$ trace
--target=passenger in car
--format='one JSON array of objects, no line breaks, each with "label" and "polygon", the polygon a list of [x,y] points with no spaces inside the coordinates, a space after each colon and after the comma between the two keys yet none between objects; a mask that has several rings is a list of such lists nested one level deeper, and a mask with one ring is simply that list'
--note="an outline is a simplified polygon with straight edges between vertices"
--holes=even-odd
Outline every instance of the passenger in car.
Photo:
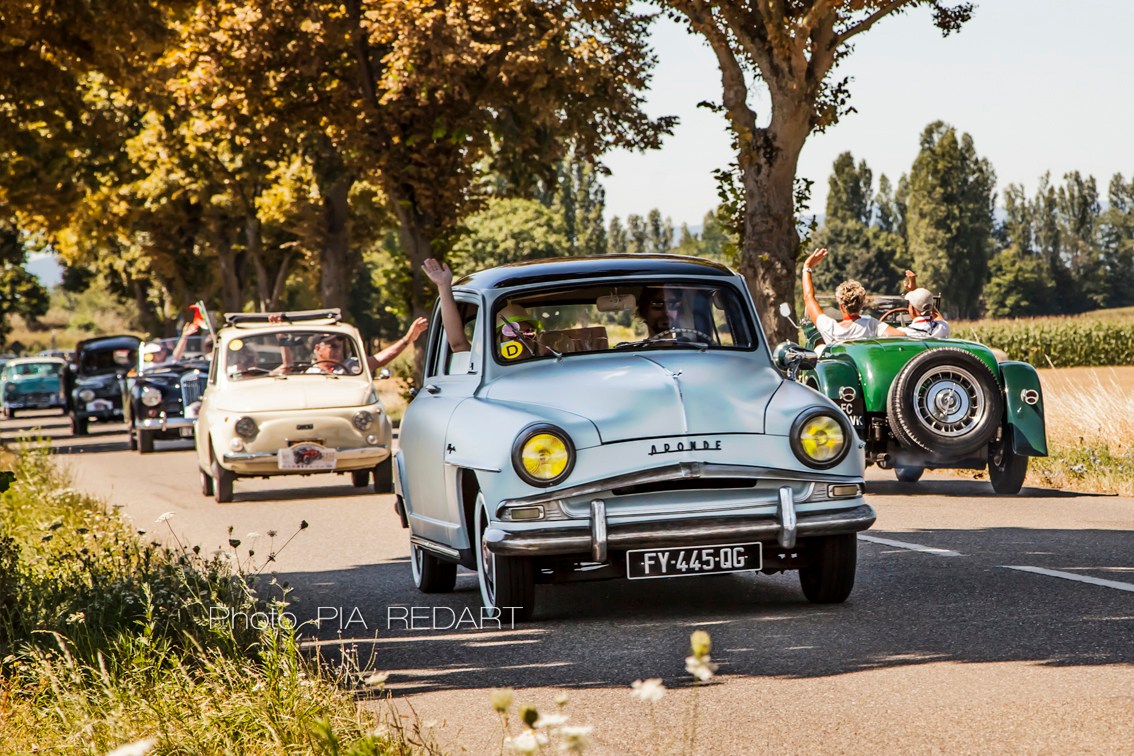
[{"label": "passenger in car", "polygon": [[802,276],[802,290],[806,311],[826,344],[890,336],[905,337],[905,333],[874,318],[861,313],[866,301],[866,290],[857,280],[846,280],[836,288],[836,298],[842,318],[839,322],[825,314],[816,297],[811,271],[829,254],[826,247],[814,250],[805,261]]},{"label": "passenger in car", "polygon": [[933,296],[929,290],[917,286],[915,273],[910,270],[906,271],[904,298],[908,301],[909,314],[912,319],[910,325],[899,328],[907,337],[922,339],[931,337],[936,338],[950,338],[950,326],[941,316],[934,306]]}]

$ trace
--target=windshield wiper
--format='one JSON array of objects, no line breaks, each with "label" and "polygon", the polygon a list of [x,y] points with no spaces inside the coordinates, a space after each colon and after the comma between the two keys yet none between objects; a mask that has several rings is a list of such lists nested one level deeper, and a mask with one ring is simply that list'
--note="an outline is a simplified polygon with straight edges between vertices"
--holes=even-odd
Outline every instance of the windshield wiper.
[{"label": "windshield wiper", "polygon": [[655,346],[676,347],[688,347],[697,349],[700,351],[706,351],[710,345],[703,342],[697,342],[670,338],[668,339],[645,339],[640,341],[630,342],[622,342],[616,345],[613,349],[644,348],[650,348]]}]

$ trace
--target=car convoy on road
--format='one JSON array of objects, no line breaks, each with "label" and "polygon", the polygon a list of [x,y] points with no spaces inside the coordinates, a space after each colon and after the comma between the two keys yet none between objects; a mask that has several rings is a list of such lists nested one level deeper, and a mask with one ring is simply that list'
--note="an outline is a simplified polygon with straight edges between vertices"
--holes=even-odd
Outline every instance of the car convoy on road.
[{"label": "car convoy on road", "polygon": [[[997,493],[1019,492],[1031,457],[1047,454],[1042,394],[1036,370],[1025,363],[1002,360],[984,345],[962,340],[883,338],[821,346],[807,327],[808,345],[767,343],[744,280],[722,264],[669,254],[560,258],[507,265],[463,277],[453,287],[466,350],[456,349],[438,308],[431,322],[422,383],[402,417],[397,453],[393,453],[391,423],[378,396],[370,369],[360,334],[334,310],[226,315],[220,329],[209,320],[209,344],[195,343],[178,362],[166,361],[173,344],[147,343],[127,334],[80,341],[70,362],[44,357],[10,361],[1,375],[4,414],[10,417],[33,402],[64,409],[76,435],[87,434],[90,422],[127,421],[131,449],[150,454],[157,439],[194,438],[202,494],[229,503],[239,478],[348,472],[355,486],[395,495],[395,509],[410,538],[412,580],[422,593],[453,591],[458,565],[477,573],[483,607],[522,620],[535,612],[535,584],[615,578],[643,580],[739,572],[797,572],[804,597],[815,603],[842,603],[854,589],[858,533],[872,526],[876,515],[865,499],[864,466],[894,468],[899,481],[915,482],[926,468],[986,468]],[[31,372],[55,383],[31,386]]]}]

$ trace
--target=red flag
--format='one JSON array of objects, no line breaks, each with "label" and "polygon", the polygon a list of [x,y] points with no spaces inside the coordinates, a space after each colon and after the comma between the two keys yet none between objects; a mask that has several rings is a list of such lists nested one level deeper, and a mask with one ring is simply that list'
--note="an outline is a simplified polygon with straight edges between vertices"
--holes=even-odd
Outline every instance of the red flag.
[{"label": "red flag", "polygon": [[192,323],[201,327],[207,328],[207,322],[198,305],[192,303],[189,307],[192,315]]}]

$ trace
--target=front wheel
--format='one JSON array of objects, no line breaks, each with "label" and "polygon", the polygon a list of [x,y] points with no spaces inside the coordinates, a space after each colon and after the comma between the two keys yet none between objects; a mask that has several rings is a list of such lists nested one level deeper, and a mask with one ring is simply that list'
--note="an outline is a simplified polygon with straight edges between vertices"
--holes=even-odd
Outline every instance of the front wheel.
[{"label": "front wheel", "polygon": [[149,454],[154,452],[154,437],[152,432],[144,430],[138,430],[136,435],[137,441],[137,449],[140,454]]},{"label": "front wheel", "polygon": [[214,495],[214,488],[213,479],[203,468],[199,472],[202,494],[207,497]]},{"label": "front wheel", "polygon": [[812,551],[811,566],[800,569],[800,581],[805,597],[812,603],[822,604],[841,603],[848,598],[854,586],[857,557],[857,534],[845,534],[817,537],[809,540]]},{"label": "front wheel", "polygon": [[394,492],[393,479],[393,464],[392,457],[388,457],[387,459],[377,465],[373,469],[374,492],[380,494],[388,494]]},{"label": "front wheel", "polygon": [[535,597],[534,571],[531,559],[524,557],[508,557],[495,555],[486,545],[483,537],[489,523],[487,506],[483,494],[478,492],[476,503],[475,526],[477,535],[476,542],[478,553],[478,578],[483,606],[498,611],[497,619],[503,620],[517,620],[522,621],[530,619],[534,611]]},{"label": "front wheel", "polygon": [[86,418],[72,417],[72,429],[73,435],[79,436],[88,435],[88,419]]},{"label": "front wheel", "polygon": [[457,567],[456,563],[444,561],[415,544],[411,542],[411,567],[415,586],[423,593],[445,593],[450,592],[454,589],[456,581]]},{"label": "front wheel", "polygon": [[1011,437],[1011,428],[1005,428],[1002,439],[990,447],[988,467],[990,480],[995,492],[999,494],[1013,495],[1018,493],[1022,487],[1026,477],[1029,461],[1028,456],[1016,454],[1012,448]]},{"label": "front wheel", "polygon": [[357,488],[363,488],[368,485],[370,477],[370,471],[369,469],[351,471],[352,485]]},{"label": "front wheel", "polygon": [[219,461],[214,460],[213,465],[213,477],[214,498],[217,503],[227,503],[233,501],[235,474],[231,471],[224,468],[220,465]]}]

